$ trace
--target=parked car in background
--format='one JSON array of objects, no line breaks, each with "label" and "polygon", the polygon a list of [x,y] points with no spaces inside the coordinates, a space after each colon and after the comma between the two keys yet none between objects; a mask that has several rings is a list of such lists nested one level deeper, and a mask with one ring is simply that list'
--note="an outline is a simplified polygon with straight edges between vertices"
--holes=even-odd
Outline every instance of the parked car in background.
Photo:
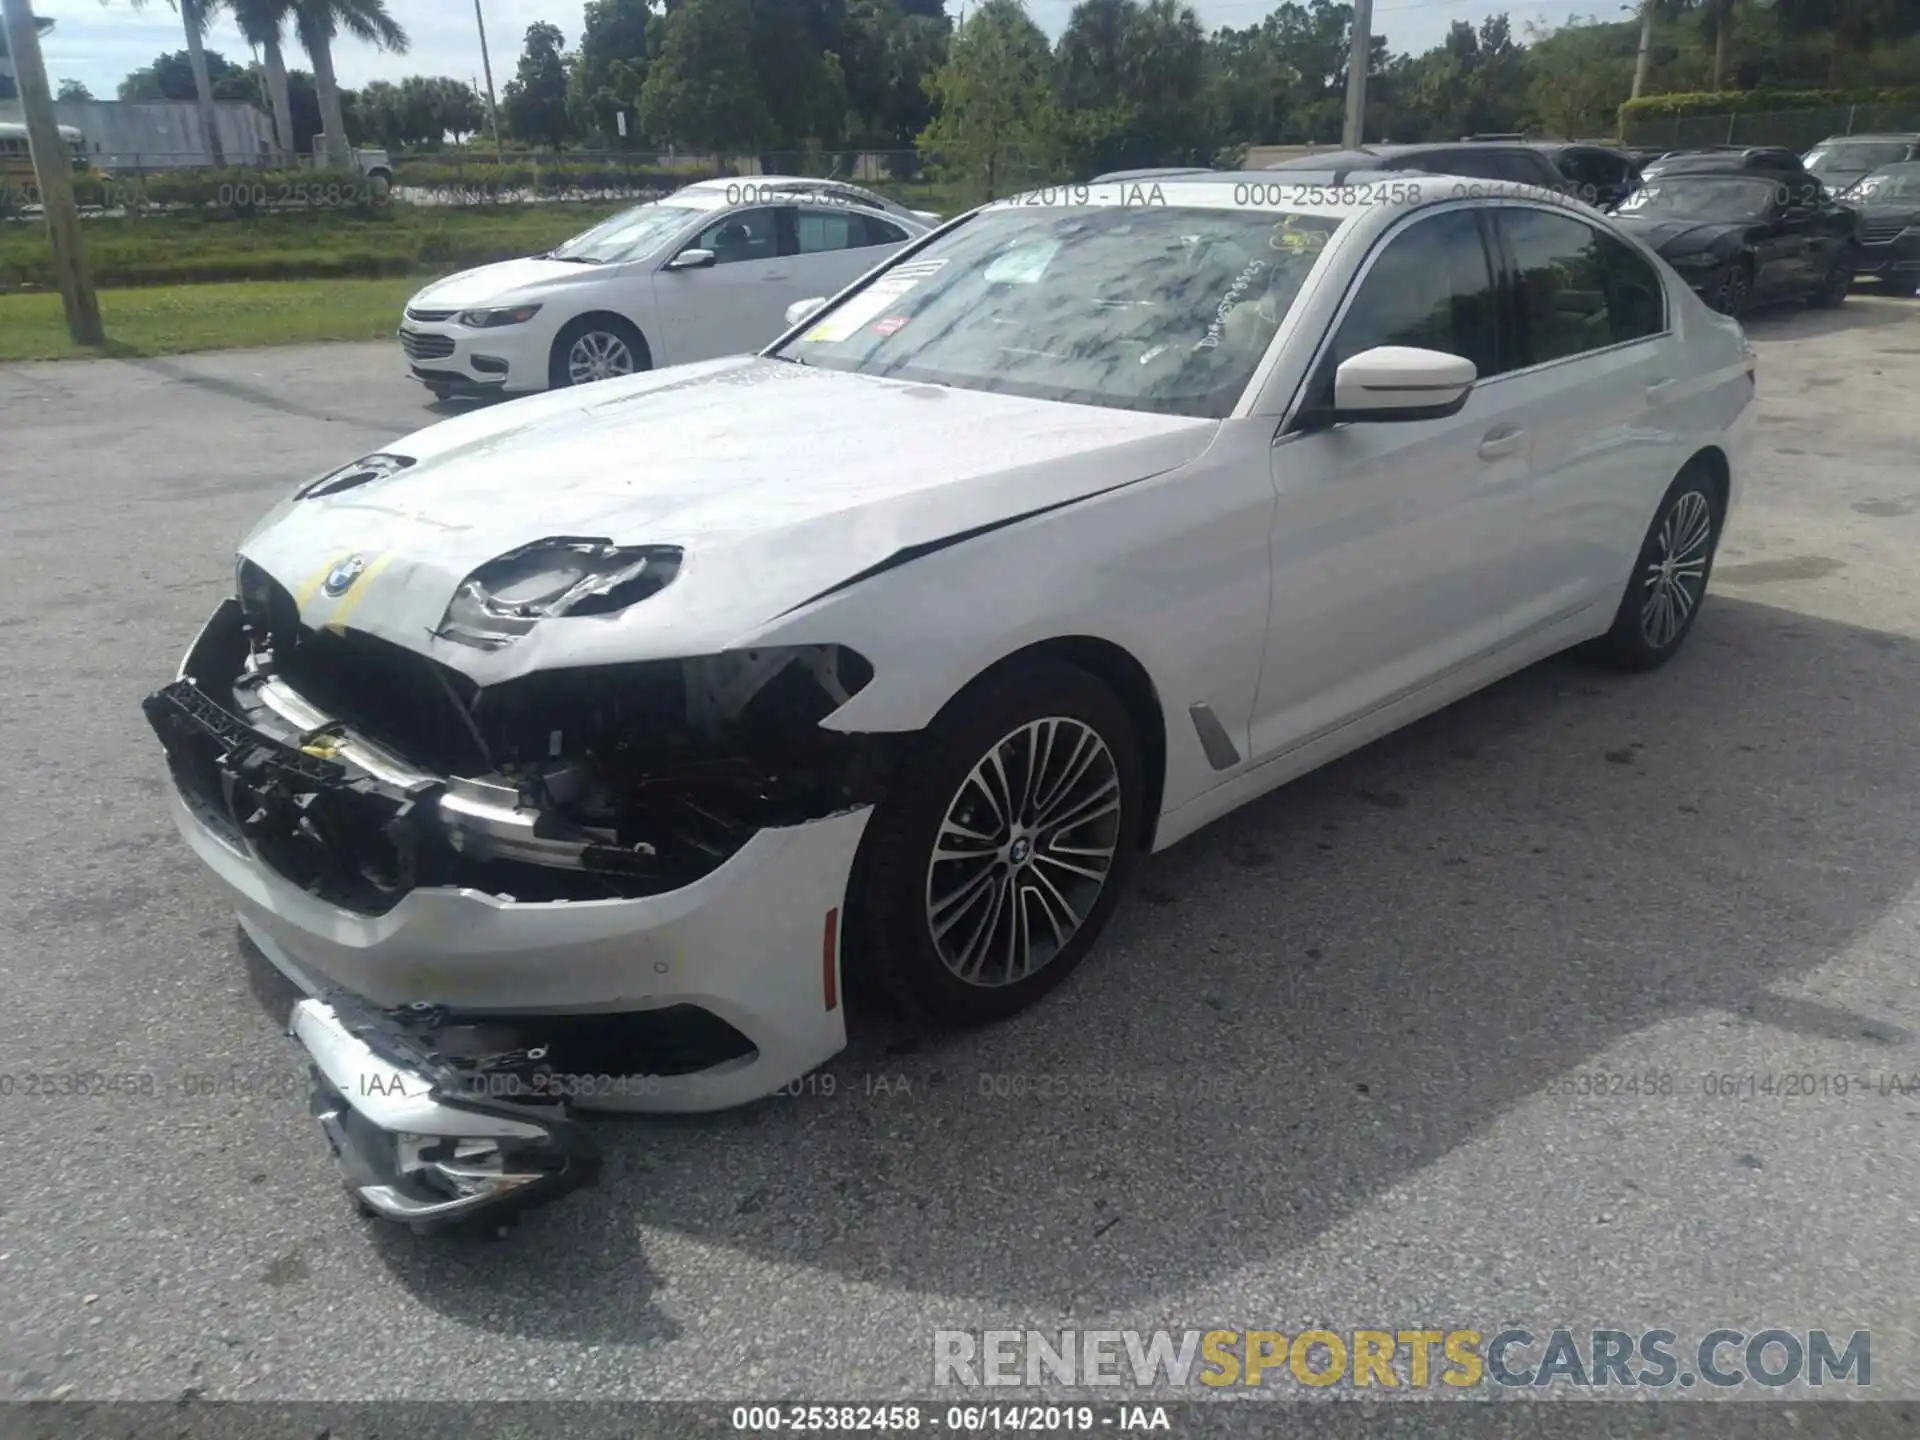
[{"label": "parked car in background", "polygon": [[[1514,185],[1463,201],[1448,184],[1342,184],[1327,170],[1164,177],[1144,206],[1133,184],[1063,186],[980,207],[824,305],[760,352],[459,416],[304,484],[243,540],[233,588],[146,712],[171,762],[173,820],[267,959],[305,992],[292,1020],[317,1069],[314,1105],[359,1204],[402,1223],[439,1226],[553,1197],[593,1174],[593,1142],[566,1107],[708,1111],[787,1088],[846,1045],[849,995],[950,1027],[1007,1017],[1039,1001],[1092,952],[1138,860],[1326,762],[1571,645],[1626,671],[1661,666],[1686,644],[1754,441],[1754,350],[1599,213]],[[706,213],[647,249],[657,266],[732,217]]]},{"label": "parked car in background", "polygon": [[1557,141],[1530,141],[1517,137],[1472,136],[1453,143],[1383,144],[1302,156],[1273,163],[1267,169],[1298,170],[1334,168],[1346,170],[1390,169],[1523,183],[1572,195],[1604,209],[1624,198],[1638,181],[1638,168],[1623,152],[1597,144]]},{"label": "parked car in background", "polygon": [[928,232],[927,222],[853,198],[766,188],[760,180],[700,184],[619,213],[542,255],[470,269],[427,285],[408,302],[398,335],[414,377],[436,396],[523,394],[757,349],[781,333],[786,308],[799,298],[835,294],[908,240]]},{"label": "parked car in background", "polygon": [[1640,165],[1626,152],[1617,148],[1586,142],[1534,142],[1532,147],[1547,157],[1564,178],[1572,193],[1601,209],[1612,209],[1630,194],[1640,181]]},{"label": "parked car in background", "polygon": [[1883,166],[1860,180],[1847,192],[1846,200],[1860,215],[1860,256],[1857,272],[1860,277],[1877,279],[1906,294],[1920,294],[1920,160]]},{"label": "parked car in background", "polygon": [[1570,184],[1548,156],[1535,146],[1519,142],[1468,141],[1448,143],[1380,144],[1300,156],[1275,162],[1265,168],[1269,171],[1291,172],[1324,171],[1348,172],[1372,170],[1411,171],[1483,180],[1508,181],[1564,192]]},{"label": "parked car in background", "polygon": [[1920,160],[1920,134],[1897,134],[1834,136],[1820,142],[1802,157],[1805,167],[1832,190],[1840,194],[1869,174],[1885,166]]},{"label": "parked car in background", "polygon": [[1796,178],[1762,168],[1699,169],[1678,167],[1648,178],[1614,212],[1623,228],[1649,244],[1717,311],[1738,318],[1754,305],[1797,299],[1828,307],[1842,303],[1860,255],[1856,212],[1836,201],[1805,171]]},{"label": "parked car in background", "polygon": [[829,203],[842,201],[880,210],[930,226],[942,224],[942,217],[936,212],[913,209],[886,195],[845,181],[774,175],[753,175],[700,181],[684,189],[722,194],[731,203],[756,203],[769,197],[787,198],[808,195]]},{"label": "parked car in background", "polygon": [[1807,173],[1799,155],[1783,147],[1759,146],[1755,147],[1716,146],[1670,151],[1641,166],[1641,179],[1648,180],[1674,173],[1708,173],[1738,171],[1753,171],[1773,175],[1803,176]]}]

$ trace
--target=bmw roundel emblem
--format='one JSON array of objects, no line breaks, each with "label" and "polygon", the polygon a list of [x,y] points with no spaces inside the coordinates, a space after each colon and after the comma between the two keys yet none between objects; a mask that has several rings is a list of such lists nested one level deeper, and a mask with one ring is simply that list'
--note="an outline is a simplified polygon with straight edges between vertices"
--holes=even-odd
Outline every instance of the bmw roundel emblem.
[{"label": "bmw roundel emblem", "polygon": [[330,597],[339,597],[349,590],[367,567],[363,557],[357,554],[348,557],[334,564],[328,572],[323,583],[323,592]]}]

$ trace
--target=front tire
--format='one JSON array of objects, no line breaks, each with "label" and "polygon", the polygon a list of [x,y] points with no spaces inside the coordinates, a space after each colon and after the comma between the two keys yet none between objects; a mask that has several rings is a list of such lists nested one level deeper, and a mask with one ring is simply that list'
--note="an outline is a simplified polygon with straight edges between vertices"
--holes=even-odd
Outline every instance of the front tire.
[{"label": "front tire", "polygon": [[549,386],[555,389],[638,373],[651,368],[651,359],[643,335],[628,321],[616,315],[596,314],[576,318],[561,330],[550,351]]},{"label": "front tire", "polygon": [[1127,711],[1104,684],[1076,666],[1036,657],[991,671],[948,705],[894,770],[897,779],[864,834],[850,887],[847,961],[850,991],[884,998],[911,1015],[945,1026],[980,1024],[1019,1012],[1060,983],[1090,950],[1123,889],[1140,845],[1144,788],[1138,738]]},{"label": "front tire", "polygon": [[1611,629],[1591,647],[1592,657],[1617,669],[1645,672],[1665,663],[1680,649],[1702,606],[1725,515],[1725,504],[1719,485],[1705,466],[1696,462],[1683,469],[1661,500],[1635,561],[1634,568]]},{"label": "front tire", "polygon": [[1726,267],[1711,303],[1711,308],[1724,315],[1737,320],[1742,319],[1752,301],[1753,269],[1745,257],[1737,257]]},{"label": "front tire", "polygon": [[1835,308],[1843,303],[1854,280],[1857,258],[1854,248],[1849,245],[1843,247],[1835,257],[1819,288],[1810,298],[1809,303],[1818,308]]}]

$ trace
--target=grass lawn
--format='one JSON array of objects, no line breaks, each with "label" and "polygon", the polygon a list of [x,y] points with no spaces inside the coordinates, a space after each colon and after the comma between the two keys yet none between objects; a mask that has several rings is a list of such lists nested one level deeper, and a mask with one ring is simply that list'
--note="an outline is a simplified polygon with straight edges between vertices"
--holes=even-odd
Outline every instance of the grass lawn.
[{"label": "grass lawn", "polygon": [[[618,202],[575,203],[459,209],[395,205],[374,214],[334,211],[271,214],[224,220],[180,213],[88,218],[82,222],[83,247],[97,286],[108,288],[212,282],[394,276],[439,272],[544,251],[624,207]],[[53,288],[54,280],[46,231],[37,219],[0,223],[0,291]]]},{"label": "grass lawn", "polygon": [[109,344],[101,349],[78,348],[68,339],[60,297],[50,293],[0,295],[0,362],[124,355],[160,355],[212,349],[325,341],[381,339],[393,335],[405,302],[426,280],[416,278],[246,282],[156,287],[100,292],[100,301]]}]

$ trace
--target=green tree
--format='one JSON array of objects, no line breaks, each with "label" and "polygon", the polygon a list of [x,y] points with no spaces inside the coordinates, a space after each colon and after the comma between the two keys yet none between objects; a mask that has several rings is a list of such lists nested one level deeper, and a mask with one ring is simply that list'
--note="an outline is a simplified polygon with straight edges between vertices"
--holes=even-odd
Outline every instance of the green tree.
[{"label": "green tree", "polygon": [[[189,52],[182,50],[159,55],[148,65],[130,73],[121,80],[117,90],[118,98],[124,101],[161,101],[190,102],[195,99],[195,70]],[[247,71],[218,52],[206,51],[203,57],[206,71],[212,84],[246,79]]]},{"label": "green tree", "polygon": [[1551,134],[1571,138],[1613,134],[1619,105],[1630,95],[1637,50],[1638,22],[1603,22],[1575,16],[1555,29],[1530,28],[1525,61],[1529,110]]},{"label": "green tree", "polygon": [[[204,45],[204,39],[213,14],[222,5],[222,0],[168,0],[180,16],[187,43],[186,55],[193,84],[191,93],[181,98],[194,100],[206,149],[216,167],[224,164],[224,154],[216,123],[213,105],[215,93]],[[146,0],[132,0],[136,9],[144,8]]]},{"label": "green tree", "polygon": [[1207,46],[1194,11],[1176,0],[1085,0],[1075,9],[1054,53],[1057,86],[1078,168],[1094,170],[1205,160],[1211,153],[1209,113],[1201,98],[1207,79]]},{"label": "green tree", "polygon": [[1846,82],[1849,63],[1857,74],[1864,70],[1874,50],[1894,46],[1920,32],[1920,4],[1915,0],[1777,0],[1777,10],[1784,33],[1807,40],[1826,39],[1829,56],[1827,84],[1835,88]]},{"label": "green tree", "polygon": [[293,0],[228,0],[229,7],[244,38],[262,54],[269,105],[279,146],[288,153],[298,153],[288,69],[283,48],[283,41],[292,18]]},{"label": "green tree", "polygon": [[558,149],[574,136],[568,105],[568,82],[563,33],[549,22],[536,22],[528,27],[515,78],[507,82],[502,95],[503,118],[509,131],[517,140]]},{"label": "green tree", "polygon": [[1059,117],[1052,91],[1052,54],[1045,35],[1029,16],[1020,0],[982,0],[953,37],[946,62],[926,80],[937,109],[936,117],[918,139],[918,149],[940,172],[969,180],[989,197],[1049,170],[1058,149]]},{"label": "green tree", "polygon": [[1287,101],[1301,77],[1284,57],[1272,27],[1262,24],[1237,29],[1221,28],[1208,40],[1206,84],[1203,98],[1211,131],[1220,136],[1243,144],[1277,141],[1287,112]]},{"label": "green tree", "polygon": [[1464,20],[1453,21],[1443,44],[1415,62],[1407,101],[1427,121],[1427,138],[1454,138],[1475,133],[1505,133],[1521,128],[1527,117],[1525,53],[1513,40],[1505,13],[1484,18],[1478,30]]},{"label": "green tree", "polygon": [[945,60],[952,27],[943,9],[936,16],[912,12],[898,0],[848,0],[838,51],[850,118],[845,127],[852,143],[889,148],[909,146],[933,119],[934,109],[924,81]]},{"label": "green tree", "polygon": [[313,75],[322,121],[328,143],[328,164],[337,168],[352,168],[348,105],[339,87],[333,66],[332,43],[341,32],[394,53],[405,53],[410,43],[405,30],[393,19],[384,0],[293,0],[294,27],[314,67]]},{"label": "green tree", "polygon": [[716,152],[757,146],[762,137],[771,137],[773,121],[759,89],[754,63],[753,16],[750,0],[679,0],[667,10],[660,52],[652,59],[640,96],[641,127],[652,137]]},{"label": "green tree", "polygon": [[94,99],[89,89],[83,82],[69,78],[59,80],[56,99],[62,101],[90,101]]},{"label": "green tree", "polygon": [[[587,0],[581,41],[569,71],[569,100],[583,127],[601,140],[629,148],[639,145],[638,104],[648,65],[649,8],[645,0]],[[620,138],[618,115],[626,113],[628,124],[625,139]]]}]

